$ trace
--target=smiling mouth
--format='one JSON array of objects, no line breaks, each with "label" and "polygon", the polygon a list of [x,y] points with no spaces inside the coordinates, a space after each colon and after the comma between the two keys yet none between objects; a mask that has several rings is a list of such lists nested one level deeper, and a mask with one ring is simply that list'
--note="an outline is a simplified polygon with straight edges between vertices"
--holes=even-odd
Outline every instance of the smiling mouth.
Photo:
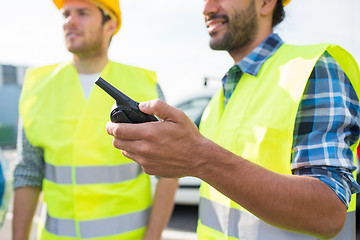
[{"label": "smiling mouth", "polygon": [[208,32],[210,35],[211,36],[213,35],[225,25],[228,21],[226,19],[222,18],[217,18],[219,19],[214,19],[206,22]]},{"label": "smiling mouth", "polygon": [[225,25],[228,23],[228,16],[223,14],[224,15],[217,15],[213,14],[215,15],[210,15],[206,17],[206,24],[208,32],[210,35],[211,36],[213,35]]},{"label": "smiling mouth", "polygon": [[69,38],[73,37],[76,37],[78,35],[74,33],[70,33],[65,36],[67,37],[71,37]]},{"label": "smiling mouth", "polygon": [[65,36],[66,38],[71,39],[75,38],[79,36],[80,36],[80,34],[76,32],[71,31],[71,32],[66,33]]}]

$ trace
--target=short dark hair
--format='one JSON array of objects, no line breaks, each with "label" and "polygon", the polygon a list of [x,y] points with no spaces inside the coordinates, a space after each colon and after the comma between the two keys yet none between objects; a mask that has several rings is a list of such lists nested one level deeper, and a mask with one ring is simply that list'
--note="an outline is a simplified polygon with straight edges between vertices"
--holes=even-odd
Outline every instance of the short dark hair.
[{"label": "short dark hair", "polygon": [[100,11],[102,15],[102,24],[103,24],[111,19],[111,17],[107,14],[100,8],[98,8]]},{"label": "short dark hair", "polygon": [[272,21],[272,27],[274,27],[283,21],[283,20],[285,16],[285,12],[283,6],[283,0],[277,0],[277,2],[274,11]]},{"label": "short dark hair", "polygon": [[[102,25],[104,25],[107,21],[111,20],[111,18],[107,13],[106,15],[105,11],[98,7],[98,8],[100,11],[102,15]],[[112,35],[109,41],[109,46],[110,44],[112,39]]]}]

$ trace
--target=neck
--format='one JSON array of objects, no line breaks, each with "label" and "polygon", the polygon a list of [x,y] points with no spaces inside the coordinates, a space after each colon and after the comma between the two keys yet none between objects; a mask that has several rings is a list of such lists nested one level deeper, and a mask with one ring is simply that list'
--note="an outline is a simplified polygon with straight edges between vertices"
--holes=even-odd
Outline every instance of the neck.
[{"label": "neck", "polygon": [[246,45],[229,51],[230,56],[232,57],[235,63],[237,63],[247,56],[249,54],[259,45],[273,32],[271,28],[267,31],[258,31],[258,33],[255,37],[253,41]]},{"label": "neck", "polygon": [[78,72],[81,73],[88,74],[101,72],[108,62],[108,58],[106,53],[102,55],[92,56],[83,56],[74,54],[73,57],[73,63]]}]

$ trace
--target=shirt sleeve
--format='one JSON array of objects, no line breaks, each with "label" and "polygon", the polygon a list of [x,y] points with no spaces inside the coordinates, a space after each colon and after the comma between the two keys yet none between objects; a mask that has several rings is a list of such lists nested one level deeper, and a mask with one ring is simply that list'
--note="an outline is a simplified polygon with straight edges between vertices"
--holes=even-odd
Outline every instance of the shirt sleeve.
[{"label": "shirt sleeve", "polygon": [[351,195],[360,191],[360,187],[355,180],[352,173],[356,168],[353,154],[350,148],[358,141],[360,128],[360,110],[358,97],[349,79],[339,65],[327,51],[318,60],[312,72],[304,92],[298,111],[295,124],[294,134],[292,164],[291,165],[293,174],[298,175],[312,176],[319,179],[328,185],[344,203],[348,207],[351,199]]},{"label": "shirt sleeve", "polygon": [[23,126],[19,126],[18,143],[18,163],[15,168],[14,173],[14,189],[21,187],[35,187],[42,188],[42,182],[44,175],[44,153],[42,148],[33,146],[28,140],[22,127]]}]

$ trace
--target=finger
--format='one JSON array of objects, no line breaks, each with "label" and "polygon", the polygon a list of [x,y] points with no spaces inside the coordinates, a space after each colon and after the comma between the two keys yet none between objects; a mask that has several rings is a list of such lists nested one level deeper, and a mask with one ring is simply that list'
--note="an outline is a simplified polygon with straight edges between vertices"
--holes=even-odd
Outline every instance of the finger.
[{"label": "finger", "polygon": [[143,125],[142,127],[142,124],[136,124],[118,123],[108,122],[106,125],[106,129],[109,135],[112,135],[114,138],[124,140],[138,140],[142,138],[142,134],[144,130],[145,130]]},{"label": "finger", "polygon": [[121,149],[121,153],[126,157],[132,160],[141,166],[144,172],[149,174],[146,170],[143,165],[144,163],[143,158],[140,156],[134,153],[128,151],[122,150]]},{"label": "finger", "polygon": [[147,155],[151,154],[152,151],[154,147],[153,147],[152,143],[157,141],[155,141],[146,139],[147,138],[135,139],[126,139],[123,137],[114,137],[113,140],[113,146],[118,149],[125,151],[129,153],[134,154],[141,156]]},{"label": "finger", "polygon": [[155,115],[159,117],[164,120],[175,122],[179,122],[184,114],[181,110],[169,105],[160,99],[156,99],[154,100],[148,101],[140,103],[139,106],[140,110],[145,113]]},{"label": "finger", "polygon": [[144,164],[147,165],[146,162],[148,161],[142,161],[145,159],[140,156],[134,153],[123,150],[121,150],[122,154],[126,157],[132,160],[141,166],[144,173],[152,175],[154,174],[154,171],[151,171],[150,168],[145,167]]},{"label": "finger", "polygon": [[121,153],[126,157],[133,160],[134,161],[138,163],[136,160],[136,156],[135,158],[136,155],[128,151],[122,150],[121,149]]}]

